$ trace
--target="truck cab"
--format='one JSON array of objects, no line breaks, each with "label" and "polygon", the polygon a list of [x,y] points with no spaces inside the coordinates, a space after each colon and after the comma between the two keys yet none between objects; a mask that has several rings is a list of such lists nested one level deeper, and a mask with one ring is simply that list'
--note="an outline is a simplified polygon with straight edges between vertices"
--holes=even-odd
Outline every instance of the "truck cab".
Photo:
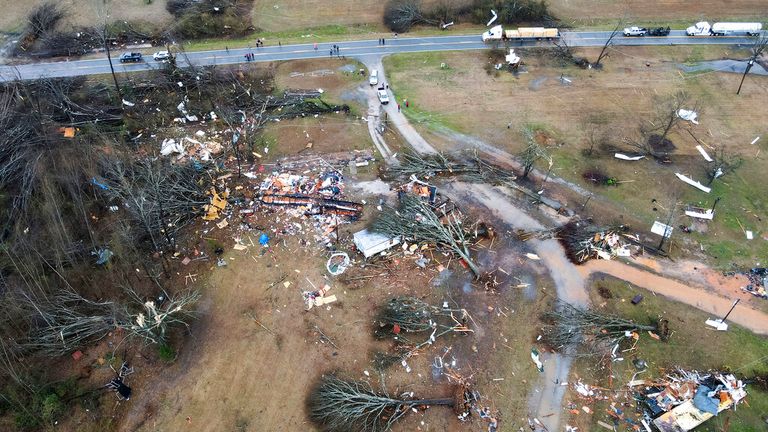
[{"label": "truck cab", "polygon": [[502,40],[504,32],[502,25],[497,25],[482,34],[482,38],[483,42],[491,41],[496,40]]},{"label": "truck cab", "polygon": [[686,35],[691,36],[698,36],[707,35],[707,36],[711,34],[711,25],[707,22],[699,22],[694,25],[687,28],[686,31]]}]

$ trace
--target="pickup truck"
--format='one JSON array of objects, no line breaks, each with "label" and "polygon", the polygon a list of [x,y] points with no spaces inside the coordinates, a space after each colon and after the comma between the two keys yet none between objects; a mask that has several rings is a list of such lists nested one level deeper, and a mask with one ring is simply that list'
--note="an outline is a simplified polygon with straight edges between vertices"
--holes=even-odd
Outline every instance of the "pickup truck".
[{"label": "pickup truck", "polygon": [[154,53],[152,57],[156,61],[166,61],[170,60],[170,53],[167,51],[159,51]]},{"label": "pickup truck", "polygon": [[389,102],[389,98],[386,90],[382,89],[378,89],[377,92],[378,99],[379,99],[381,104],[388,104]]},{"label": "pickup truck", "polygon": [[670,33],[670,27],[655,27],[657,28],[653,28],[649,29],[648,34],[650,36],[668,36]]},{"label": "pickup truck", "polygon": [[126,52],[122,54],[121,54],[119,58],[120,63],[135,62],[141,62],[142,60],[142,54],[137,52]]},{"label": "pickup truck", "polygon": [[623,33],[623,35],[627,37],[634,36],[644,36],[649,33],[647,28],[638,27],[634,26],[632,27],[624,28]]}]

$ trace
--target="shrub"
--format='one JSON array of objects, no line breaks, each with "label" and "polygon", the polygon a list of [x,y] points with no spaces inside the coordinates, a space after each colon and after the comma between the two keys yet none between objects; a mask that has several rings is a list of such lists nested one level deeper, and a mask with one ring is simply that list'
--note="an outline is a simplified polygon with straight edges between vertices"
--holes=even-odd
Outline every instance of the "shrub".
[{"label": "shrub", "polygon": [[164,361],[169,363],[174,361],[176,357],[176,351],[170,345],[166,344],[160,344],[158,347],[158,354],[160,359]]},{"label": "shrub", "polygon": [[496,10],[498,14],[498,23],[504,24],[542,22],[551,22],[556,19],[550,14],[546,0],[474,0],[472,19],[478,23],[485,23],[489,18],[489,10]]},{"label": "shrub", "polygon": [[408,31],[413,25],[424,22],[424,18],[420,1],[416,0],[389,0],[385,8],[384,15],[384,24],[391,30],[399,33]]}]

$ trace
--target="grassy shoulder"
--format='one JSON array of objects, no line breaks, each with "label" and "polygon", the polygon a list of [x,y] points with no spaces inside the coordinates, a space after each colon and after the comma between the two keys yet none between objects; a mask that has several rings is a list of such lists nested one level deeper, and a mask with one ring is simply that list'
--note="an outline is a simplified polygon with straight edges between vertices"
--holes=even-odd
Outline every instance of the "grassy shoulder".
[{"label": "grassy shoulder", "polygon": [[[768,375],[768,340],[732,324],[727,332],[717,332],[705,326],[704,321],[710,316],[694,308],[657,296],[648,291],[609,277],[597,276],[591,283],[590,293],[593,306],[602,312],[630,318],[638,322],[654,321],[661,317],[668,319],[671,336],[668,342],[656,341],[643,334],[635,351],[621,353],[625,360],[612,363],[609,370],[595,365],[595,359],[580,359],[575,362],[573,374],[591,385],[608,388],[619,394],[637,371],[632,364],[633,359],[644,359],[649,365],[648,372],[638,375],[637,379],[653,379],[677,368],[705,371],[710,370],[730,370],[740,378]],[[727,411],[703,425],[697,430],[706,431],[720,431],[726,421],[731,423],[731,431],[746,431],[761,430],[765,425],[763,418],[768,409],[768,391],[755,385],[747,385],[747,404],[740,405],[736,411]],[[610,417],[604,414],[610,405],[610,401],[602,401],[590,406],[595,414],[586,418],[582,413],[571,421],[584,425],[584,430],[598,430],[597,420],[611,423]],[[643,295],[645,299],[638,305],[632,305],[630,301],[637,294]],[[579,399],[572,393],[569,398]]]}]

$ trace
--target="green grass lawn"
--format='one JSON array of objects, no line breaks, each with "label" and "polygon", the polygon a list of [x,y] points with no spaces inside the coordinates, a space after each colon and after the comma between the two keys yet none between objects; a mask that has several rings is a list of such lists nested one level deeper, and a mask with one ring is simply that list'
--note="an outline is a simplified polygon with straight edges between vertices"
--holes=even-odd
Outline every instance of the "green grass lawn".
[{"label": "green grass lawn", "polygon": [[[642,323],[652,322],[661,317],[668,319],[672,335],[668,342],[655,341],[646,334],[642,335],[635,352],[623,353],[625,361],[613,363],[611,373],[614,377],[611,389],[622,390],[636,371],[630,361],[638,357],[649,363],[649,371],[638,376],[638,380],[663,377],[665,372],[676,368],[693,369],[700,371],[715,370],[730,370],[740,378],[748,378],[758,374],[763,376],[768,375],[768,340],[732,324],[727,332],[717,332],[706,327],[703,322],[710,316],[692,307],[675,302],[642,289],[612,278],[598,276],[592,285],[591,297],[593,305],[601,311],[626,317]],[[766,429],[765,418],[768,413],[768,392],[748,384],[746,404],[740,404],[735,411],[727,411],[699,427],[697,431],[721,431],[725,420],[729,419],[731,432],[761,431]],[[594,359],[580,359],[575,364],[573,373],[591,385],[609,387],[608,372],[595,367]],[[591,406],[596,414],[591,419],[592,425],[587,430],[601,430],[596,424],[597,419],[611,424],[610,418],[603,413],[610,403],[602,402]],[[642,294],[645,299],[638,305],[631,305],[630,300],[637,294]],[[599,285],[610,292],[611,298],[599,295],[597,291]],[[622,407],[626,412],[630,409]]]}]

